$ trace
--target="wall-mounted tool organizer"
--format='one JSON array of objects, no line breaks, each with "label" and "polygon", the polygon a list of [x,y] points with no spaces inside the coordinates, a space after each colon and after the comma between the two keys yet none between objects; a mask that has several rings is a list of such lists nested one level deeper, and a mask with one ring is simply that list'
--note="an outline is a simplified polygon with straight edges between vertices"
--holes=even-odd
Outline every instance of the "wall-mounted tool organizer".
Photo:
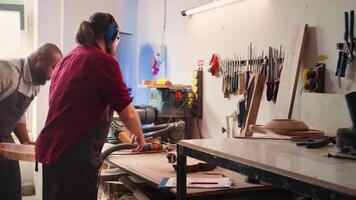
[{"label": "wall-mounted tool organizer", "polygon": [[336,72],[335,75],[339,77],[345,77],[345,73],[347,65],[348,65],[354,61],[355,53],[356,42],[356,38],[354,36],[354,12],[352,9],[352,11],[344,13],[345,32],[344,33],[344,42],[340,43],[337,43],[337,48],[339,51],[339,55],[338,59]]},{"label": "wall-mounted tool organizer", "polygon": [[188,108],[190,109],[194,116],[199,117],[197,118],[202,118],[203,112],[202,104],[203,100],[203,70],[202,68],[198,68],[200,69],[194,71],[193,74],[192,86],[192,90],[188,95]]},{"label": "wall-mounted tool organizer", "polygon": [[[266,56],[263,51],[260,55],[253,55],[252,46],[251,42],[248,48],[248,59],[244,59],[236,53],[234,58],[225,58],[223,59],[216,54],[213,54],[211,59],[210,64],[209,72],[214,76],[218,77],[220,72],[223,81],[222,86],[222,90],[224,98],[228,98],[232,95],[245,95],[250,81],[250,77],[254,74],[263,74],[267,77],[266,82],[267,88],[266,93],[266,97],[268,101],[276,102],[278,92],[280,75],[283,67],[284,57],[284,52],[281,45],[279,49],[270,47]],[[217,67],[219,69],[219,73],[215,72]]]},{"label": "wall-mounted tool organizer", "polygon": [[[281,47],[279,51],[269,48],[269,53],[267,62],[268,64],[267,73],[258,74],[250,81],[246,99],[247,101],[247,113],[241,128],[241,136],[245,137],[252,136],[253,132],[250,128],[250,125],[254,125],[256,121],[258,113],[260,101],[262,96],[265,74],[267,74],[267,78],[270,78],[279,73],[281,77],[278,95],[284,97],[279,99],[276,105],[276,118],[283,119],[291,119],[299,71],[301,60],[303,54],[305,37],[308,27],[307,25],[296,26],[291,33],[291,38],[288,42],[287,46],[287,52],[284,65],[289,66],[282,71],[282,67],[278,60],[279,57],[283,58]],[[269,94],[273,94],[273,92],[269,91]]]}]

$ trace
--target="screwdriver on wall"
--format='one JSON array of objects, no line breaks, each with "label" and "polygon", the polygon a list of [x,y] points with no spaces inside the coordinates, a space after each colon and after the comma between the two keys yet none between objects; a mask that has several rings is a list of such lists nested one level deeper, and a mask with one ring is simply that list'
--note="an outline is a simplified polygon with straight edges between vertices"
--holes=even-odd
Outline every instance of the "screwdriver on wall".
[{"label": "screwdriver on wall", "polygon": [[250,76],[252,65],[251,67],[252,61],[252,44],[250,41],[250,46],[248,48],[248,56],[246,68],[245,77],[245,90],[247,90],[249,83]]},{"label": "screwdriver on wall", "polygon": [[241,69],[242,63],[243,65],[242,58],[239,62],[239,66],[238,79],[239,82],[238,87],[238,94],[241,95],[244,93],[245,87],[244,88],[245,84],[245,75],[242,71]]},{"label": "screwdriver on wall", "polygon": [[272,72],[273,64],[273,54],[272,49],[273,48],[269,47],[269,55],[268,59],[267,76],[268,78],[266,84],[267,85],[266,94],[267,101],[271,101],[272,100],[273,90],[273,76]]}]

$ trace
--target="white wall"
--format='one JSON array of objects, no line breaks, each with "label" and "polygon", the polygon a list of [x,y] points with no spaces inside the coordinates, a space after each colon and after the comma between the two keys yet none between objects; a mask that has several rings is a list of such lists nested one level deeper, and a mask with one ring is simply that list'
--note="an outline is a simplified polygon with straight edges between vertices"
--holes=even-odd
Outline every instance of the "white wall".
[{"label": "white wall", "polygon": [[[40,44],[46,42],[50,42],[55,44],[61,48],[65,56],[71,49],[75,47],[75,33],[79,25],[82,20],[88,20],[92,13],[99,11],[112,13],[118,21],[122,31],[136,34],[136,21],[137,17],[136,12],[136,0],[113,0],[109,1],[105,4],[99,0],[85,1],[87,0],[78,0],[74,1],[66,0],[57,1],[37,0],[35,7],[39,11],[35,13],[35,44],[36,48]],[[41,91],[37,98],[37,120],[35,132],[39,132],[44,125],[48,109],[48,91],[50,83],[48,82],[45,86],[41,88]],[[78,9],[83,7],[84,4],[86,9]]]},{"label": "white wall", "polygon": [[[76,46],[75,41],[75,34],[80,24],[84,20],[89,20],[89,17],[96,12],[108,12],[112,14],[118,22],[120,27],[120,31],[132,33],[136,33],[136,17],[137,19],[136,10],[136,0],[106,0],[105,2],[98,0],[93,0],[89,1],[85,0],[78,0],[74,1],[68,0],[63,0],[63,52],[67,53]],[[80,11],[77,9],[80,8]]]},{"label": "white wall", "polygon": [[[306,63],[316,60],[312,53],[328,55],[326,79],[326,91],[330,93],[338,93],[342,94],[356,88],[355,77],[356,72],[352,71],[346,79],[342,80],[342,89],[337,86],[337,78],[334,77],[338,53],[335,47],[336,43],[342,41],[343,31],[343,11],[356,8],[354,1],[340,0],[245,0],[223,7],[197,14],[189,18],[180,16],[180,11],[208,2],[207,0],[168,0],[167,38],[168,54],[168,78],[175,83],[191,83],[191,73],[195,69],[197,59],[204,59],[206,65],[209,61],[211,54],[215,52],[223,56],[232,57],[236,52],[247,56],[247,49],[249,42],[253,42],[255,50],[266,52],[269,45],[276,47],[287,42],[290,28],[298,24],[308,24],[315,29],[308,39],[307,50],[308,54]],[[225,115],[231,113],[236,107],[237,96],[230,99],[224,99],[221,90],[221,78],[211,77],[208,73],[204,73],[204,116],[202,122],[202,130],[204,137],[226,137],[220,133],[221,127],[225,125]],[[138,0],[138,51],[147,44],[157,47],[160,42],[163,0]],[[264,94],[258,118],[258,123],[265,123],[273,117],[274,105],[266,102]],[[349,114],[344,110],[340,111],[332,103],[323,109],[331,109],[336,116]],[[335,127],[343,126],[351,122],[334,122]],[[294,117],[298,118],[303,108],[294,111]],[[311,97],[310,104],[318,106],[318,102]],[[300,90],[297,95],[296,108],[301,104],[299,100]],[[307,112],[313,113],[313,109]]]},{"label": "white wall", "polygon": [[[74,1],[68,0],[63,0],[63,28],[62,32],[63,38],[63,50],[65,54],[69,52],[76,46],[75,39],[75,35],[78,28],[80,24],[83,20],[89,20],[90,16],[96,12],[107,12],[112,14],[117,21],[119,26],[120,31],[133,34],[133,43],[136,44],[137,14],[137,0],[106,0],[104,4],[103,1],[97,0],[93,0],[89,1],[85,0],[78,0]],[[132,62],[133,66],[128,66],[131,67],[136,66],[136,52],[132,52]],[[137,74],[135,70],[132,70],[132,76],[131,74],[132,81],[136,82],[136,78]],[[79,13],[78,8],[82,8]],[[83,9],[83,5],[85,5],[85,9]]]}]

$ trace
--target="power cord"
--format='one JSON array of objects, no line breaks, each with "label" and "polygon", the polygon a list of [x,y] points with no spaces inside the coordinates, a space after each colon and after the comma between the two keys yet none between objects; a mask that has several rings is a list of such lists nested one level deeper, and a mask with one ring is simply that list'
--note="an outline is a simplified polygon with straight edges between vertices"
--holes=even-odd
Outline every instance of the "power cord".
[{"label": "power cord", "polygon": [[200,139],[202,139],[202,135],[199,123],[199,119],[197,116],[196,121],[198,129],[198,131]]},{"label": "power cord", "polygon": [[171,116],[167,122],[167,124],[170,123],[176,113],[180,111],[185,105],[187,101],[188,97],[183,103]]},{"label": "power cord", "polygon": [[[137,144],[127,144],[123,143],[121,144],[115,145],[111,147],[110,147],[101,153],[100,158],[101,163],[104,163],[104,160],[111,154],[116,151],[119,151],[125,149],[133,149],[137,147]],[[97,176],[97,186],[96,191],[98,192],[100,184],[100,182],[101,170],[99,169]]]}]

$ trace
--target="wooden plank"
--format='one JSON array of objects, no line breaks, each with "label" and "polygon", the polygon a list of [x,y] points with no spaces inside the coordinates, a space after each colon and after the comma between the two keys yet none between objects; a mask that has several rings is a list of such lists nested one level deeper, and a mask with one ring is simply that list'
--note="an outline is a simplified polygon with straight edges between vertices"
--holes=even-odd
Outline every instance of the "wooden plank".
[{"label": "wooden plank", "polygon": [[291,35],[290,39],[286,47],[286,56],[284,61],[283,68],[280,79],[279,89],[276,103],[275,116],[274,118],[287,119],[291,119],[292,115],[294,101],[297,85],[299,74],[302,57],[306,32],[308,25],[304,25],[302,26],[298,26],[293,29]]},{"label": "wooden plank", "polygon": [[[124,155],[112,155],[108,157],[108,161],[114,165],[128,172],[136,175],[145,180],[150,182],[157,186],[164,176],[175,177],[176,175],[175,171],[171,163],[168,163],[166,156],[166,153],[156,153],[154,154],[146,154]],[[187,191],[188,195],[193,196],[201,194],[209,194],[219,192],[231,192],[251,190],[264,189],[268,188],[268,186],[260,184],[259,185],[253,184],[249,184],[245,182],[245,176],[238,173],[227,170],[221,168],[217,168],[213,170],[208,172],[189,173],[187,177],[220,177],[223,175],[232,178],[234,183],[233,188],[207,189],[192,188],[188,188]],[[190,165],[195,164],[201,161],[191,158],[187,158],[187,164]],[[171,192],[176,193],[176,189],[169,189]]]},{"label": "wooden plank", "polygon": [[279,135],[290,136],[295,136],[299,138],[317,137],[323,138],[325,135],[323,131],[310,129],[305,131],[291,130],[272,129],[271,129],[266,129],[267,133],[271,133]]},{"label": "wooden plank", "polygon": [[246,165],[273,173],[309,184],[346,194],[356,197],[356,162],[352,160],[337,159],[325,157],[328,152],[337,152],[337,149],[331,146],[319,149],[309,149],[297,146],[293,143],[288,141],[277,141],[265,140],[262,142],[258,140],[248,139],[231,139],[216,138],[212,139],[186,140],[180,140],[179,145],[202,152],[208,153],[220,158],[231,160],[235,162],[243,163]]},{"label": "wooden plank", "polygon": [[249,126],[250,132],[257,133],[266,134],[266,129],[262,126],[264,125],[260,125],[252,124],[250,125]]},{"label": "wooden plank", "polygon": [[290,140],[297,139],[316,138],[323,138],[324,136],[324,132],[319,130],[315,130],[311,129],[306,131],[290,131],[284,134],[282,133],[277,134],[275,131],[272,131],[265,128],[261,125],[250,125],[249,128],[251,132],[256,133],[260,133],[264,134],[263,137],[267,136],[273,138],[289,139]]},{"label": "wooden plank", "polygon": [[4,157],[5,159],[14,160],[19,160],[35,162],[35,156],[34,145],[28,145],[9,143],[0,143],[0,155]]},{"label": "wooden plank", "polygon": [[257,119],[260,104],[262,96],[264,85],[266,79],[265,75],[261,74],[256,74],[252,76],[251,81],[250,83],[254,83],[250,86],[253,86],[252,90],[252,94],[249,107],[246,109],[248,110],[246,118],[244,123],[244,127],[241,131],[241,132],[240,136],[243,137],[252,136],[253,132],[250,131],[249,126],[251,124],[255,124]]}]

